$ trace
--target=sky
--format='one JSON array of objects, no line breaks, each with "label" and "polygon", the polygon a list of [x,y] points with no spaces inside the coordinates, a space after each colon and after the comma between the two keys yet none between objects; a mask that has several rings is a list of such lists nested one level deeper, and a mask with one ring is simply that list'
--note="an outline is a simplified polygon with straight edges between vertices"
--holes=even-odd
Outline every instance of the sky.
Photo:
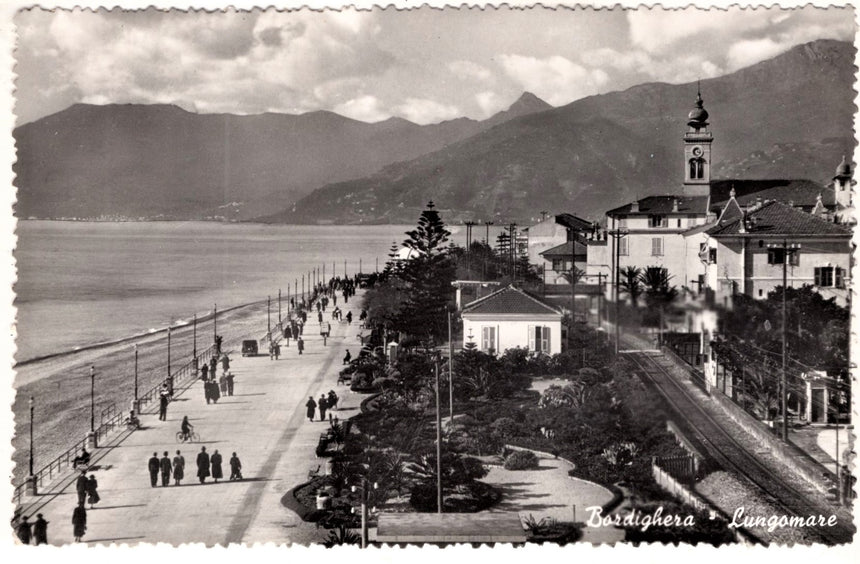
[{"label": "sky", "polygon": [[16,55],[16,113],[19,125],[62,110],[75,103],[167,103],[198,113],[256,114],[265,112],[298,113],[326,109],[361,121],[374,122],[397,116],[423,125],[464,116],[480,120],[506,108],[527,90],[558,107],[584,97],[654,81],[681,83],[723,75],[777,55],[796,45],[822,38],[854,41],[854,13],[849,9],[674,10],[508,9],[422,9],[415,10],[247,12],[199,13],[147,11],[20,11],[15,19],[18,36]]}]

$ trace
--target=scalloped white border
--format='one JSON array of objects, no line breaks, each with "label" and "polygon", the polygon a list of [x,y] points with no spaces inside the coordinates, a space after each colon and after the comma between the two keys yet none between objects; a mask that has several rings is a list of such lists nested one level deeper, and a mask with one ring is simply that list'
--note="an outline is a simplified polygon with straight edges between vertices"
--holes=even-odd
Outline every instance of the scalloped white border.
[{"label": "scalloped white border", "polygon": [[[841,547],[778,547],[774,548],[729,546],[718,549],[708,546],[640,546],[594,547],[579,545],[568,547],[536,546],[514,549],[509,546],[483,547],[450,547],[443,550],[435,547],[390,548],[362,551],[354,548],[326,549],[320,547],[278,546],[273,543],[205,549],[201,543],[173,548],[166,544],[113,547],[22,547],[14,544],[10,528],[0,535],[0,559],[10,563],[75,562],[116,562],[120,557],[124,564],[203,561],[209,564],[232,563],[250,557],[267,562],[286,561],[317,564],[330,562],[402,564],[406,557],[411,564],[438,563],[439,559],[492,559],[496,562],[522,562],[535,557],[543,562],[633,562],[637,564],[694,561],[698,564],[737,562],[792,562],[842,564],[857,562],[860,555],[857,543]],[[11,212],[14,199],[11,164],[14,160],[14,145],[11,132],[14,123],[13,104],[14,26],[11,19],[17,10],[31,6],[98,9],[103,8],[142,9],[153,6],[160,9],[205,10],[271,8],[296,10],[303,7],[315,9],[394,7],[400,9],[412,9],[425,6],[467,8],[505,7],[518,8],[559,6],[633,9],[652,8],[675,9],[693,6],[702,9],[726,9],[733,6],[748,8],[771,8],[851,6],[855,8],[855,27],[860,21],[860,2],[785,1],[776,3],[666,1],[644,5],[629,1],[576,3],[536,2],[509,0],[501,3],[391,0],[379,2],[356,0],[348,2],[305,0],[258,4],[248,0],[235,0],[227,2],[166,2],[158,0],[133,0],[100,2],[91,0],[35,2],[0,0],[0,122],[10,134],[0,136],[0,150],[5,154],[8,165],[0,169],[0,186],[8,187],[0,192],[0,240],[0,318],[8,330],[0,339],[0,366],[4,366],[0,394],[10,406],[14,396],[12,362],[14,346],[12,292],[15,273],[12,251],[16,243]],[[11,476],[11,443],[0,439],[0,467]],[[10,438],[13,432],[12,409],[2,409],[0,413],[0,426]],[[856,317],[852,316],[852,361],[856,367],[859,363]],[[0,479],[0,500],[12,500],[11,481]],[[854,420],[859,421],[857,403],[860,386],[854,369]],[[853,280],[859,280],[860,270],[855,257]],[[8,508],[4,515],[11,516],[12,504],[0,501],[0,506]],[[854,162],[860,162],[860,150],[855,148]],[[855,105],[860,107],[860,96],[855,96]],[[56,527],[66,525],[57,519]],[[855,505],[855,524],[859,506]],[[854,303],[860,305],[855,294]]]}]

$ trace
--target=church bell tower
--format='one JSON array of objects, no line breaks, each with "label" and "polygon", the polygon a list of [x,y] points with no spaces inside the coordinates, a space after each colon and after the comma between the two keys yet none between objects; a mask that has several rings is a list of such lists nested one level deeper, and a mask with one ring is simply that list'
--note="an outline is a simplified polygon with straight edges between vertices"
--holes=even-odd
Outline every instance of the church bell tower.
[{"label": "church bell tower", "polygon": [[684,148],[685,168],[683,192],[684,196],[706,196],[710,194],[711,147],[713,140],[713,136],[708,127],[708,112],[704,109],[701,94],[699,90],[694,109],[689,113],[687,123],[688,129],[684,135]]}]

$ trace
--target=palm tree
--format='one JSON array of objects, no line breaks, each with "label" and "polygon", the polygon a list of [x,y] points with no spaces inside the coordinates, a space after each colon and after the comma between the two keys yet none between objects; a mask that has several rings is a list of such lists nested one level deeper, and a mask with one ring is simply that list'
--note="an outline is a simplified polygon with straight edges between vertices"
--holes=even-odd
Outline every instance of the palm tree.
[{"label": "palm tree", "polygon": [[666,268],[654,266],[646,268],[640,275],[640,280],[645,289],[646,301],[650,308],[659,311],[659,328],[662,340],[663,322],[665,311],[677,298],[679,293],[676,287],[670,284],[672,277],[668,272]]},{"label": "palm tree", "polygon": [[642,275],[642,269],[640,268],[628,265],[620,274],[619,281],[620,289],[628,295],[632,306],[635,307],[638,305],[638,298],[643,294]]}]

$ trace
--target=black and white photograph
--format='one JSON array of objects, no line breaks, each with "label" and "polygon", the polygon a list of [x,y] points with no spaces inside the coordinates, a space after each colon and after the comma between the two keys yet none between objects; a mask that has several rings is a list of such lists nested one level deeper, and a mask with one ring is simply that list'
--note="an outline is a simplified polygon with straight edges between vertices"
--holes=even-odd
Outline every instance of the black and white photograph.
[{"label": "black and white photograph", "polygon": [[554,5],[431,7],[398,3],[398,7],[172,8],[24,5],[6,10],[10,57],[6,216],[8,296],[4,358],[8,383],[8,544],[20,559],[39,558],[27,545],[63,547],[52,559],[113,545],[310,546],[321,550],[306,559],[354,557],[321,549],[513,545],[530,551],[592,547],[840,547],[837,562],[854,543],[857,470],[855,433],[857,360],[853,308],[857,13],[852,5],[739,8]]}]

